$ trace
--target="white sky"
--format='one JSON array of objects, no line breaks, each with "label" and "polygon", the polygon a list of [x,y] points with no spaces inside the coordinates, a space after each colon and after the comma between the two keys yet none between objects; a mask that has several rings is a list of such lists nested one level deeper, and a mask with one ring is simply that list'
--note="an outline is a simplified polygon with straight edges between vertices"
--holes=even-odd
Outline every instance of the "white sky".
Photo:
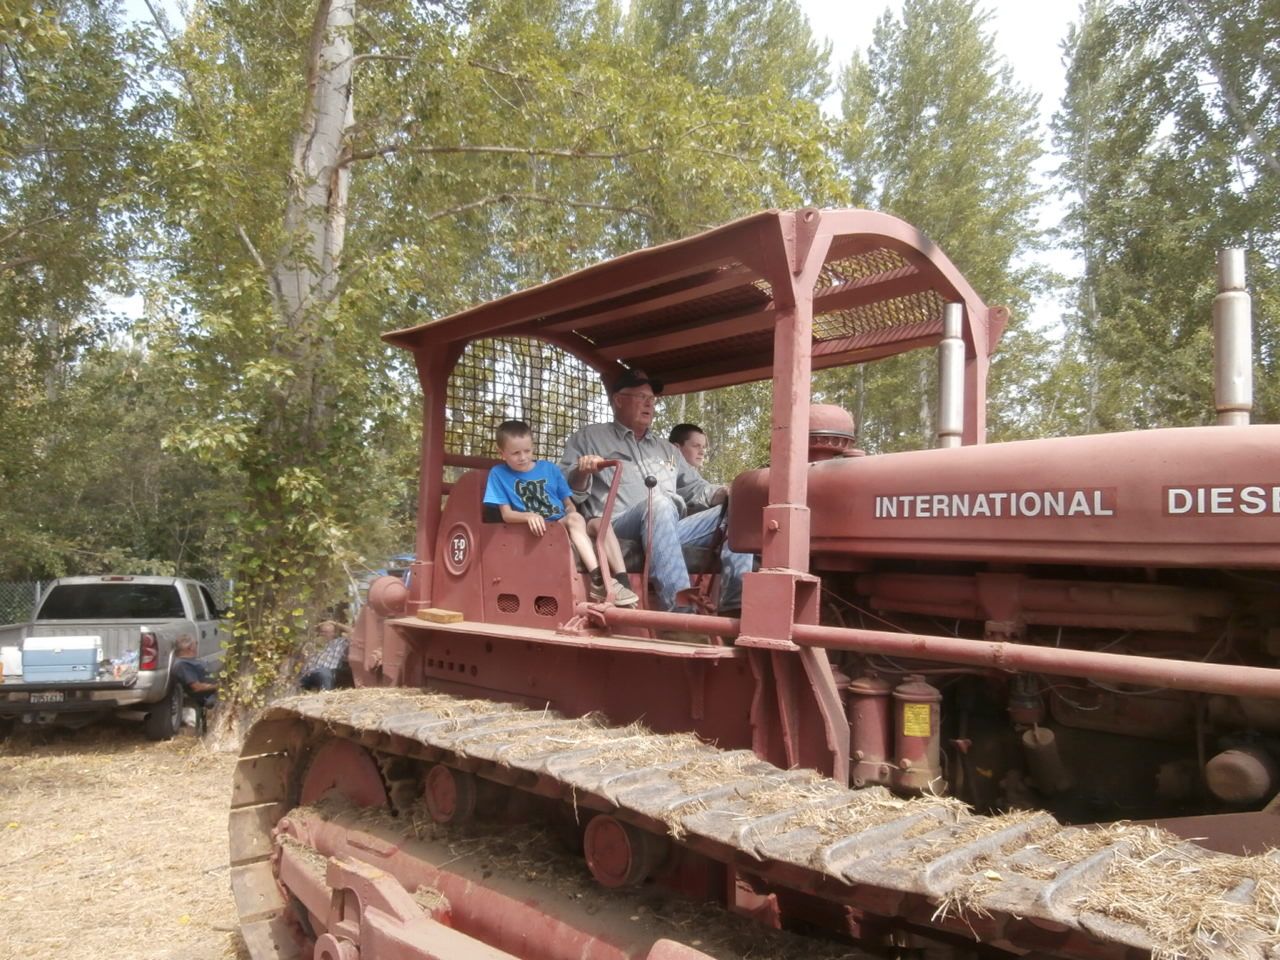
[{"label": "white sky", "polygon": [[[1042,95],[1042,116],[1046,121],[1056,107],[1064,86],[1064,72],[1060,46],[1069,25],[1078,16],[1080,0],[985,0],[978,7],[991,15],[988,26],[995,36],[997,50],[1012,66],[1017,81]],[[815,34],[830,41],[833,49],[833,69],[847,62],[855,49],[864,50],[870,45],[874,23],[886,9],[900,14],[903,0],[797,0]]]},{"label": "white sky", "polygon": [[[996,49],[1013,69],[1015,82],[1040,95],[1040,122],[1046,150],[1050,149],[1048,124],[1065,90],[1065,74],[1061,46],[1069,26],[1079,16],[1080,0],[984,0],[978,8],[989,13],[988,30],[994,35]],[[856,50],[865,51],[870,44],[875,22],[886,9],[899,15],[903,0],[797,0],[816,36],[832,42],[832,71],[835,76]],[[1059,325],[1062,307],[1047,297],[1034,305],[1031,320],[1039,327],[1051,329]],[[1047,250],[1039,259],[1069,277],[1081,271],[1070,252]],[[1052,198],[1041,212],[1041,226],[1047,229],[1057,225],[1064,211],[1060,202]],[[1047,183],[1049,172],[1058,164],[1058,159],[1049,154],[1037,167]]]}]

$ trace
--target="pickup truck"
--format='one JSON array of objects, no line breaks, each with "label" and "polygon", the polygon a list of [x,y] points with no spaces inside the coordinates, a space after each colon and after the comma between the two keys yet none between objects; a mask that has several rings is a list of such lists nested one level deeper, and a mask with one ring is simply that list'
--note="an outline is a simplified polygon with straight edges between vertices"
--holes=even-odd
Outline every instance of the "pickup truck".
[{"label": "pickup truck", "polygon": [[197,581],[171,577],[109,575],[55,579],[41,599],[32,623],[0,626],[5,668],[0,686],[0,720],[80,727],[111,711],[144,713],[144,732],[153,740],[170,739],[181,725],[184,690],[172,675],[176,639],[187,633],[197,641],[197,653],[212,673],[220,665],[225,635],[210,589]]}]

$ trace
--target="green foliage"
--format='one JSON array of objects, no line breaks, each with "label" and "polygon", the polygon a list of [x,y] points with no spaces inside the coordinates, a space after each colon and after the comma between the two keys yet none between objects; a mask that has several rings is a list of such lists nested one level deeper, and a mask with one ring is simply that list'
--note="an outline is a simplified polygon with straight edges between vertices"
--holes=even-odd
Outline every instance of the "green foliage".
[{"label": "green foliage", "polygon": [[150,107],[140,99],[131,68],[142,46],[139,36],[119,28],[115,5],[82,0],[0,5],[0,343],[0,560],[2,573],[22,578],[115,569],[149,573],[190,563],[200,508],[188,491],[168,483],[182,476],[183,464],[159,464],[152,398],[141,400],[152,364],[124,341],[111,336],[116,320],[102,305],[103,294],[129,291],[128,259],[138,251],[145,187],[142,162],[152,140]]},{"label": "green foliage", "polygon": [[[1001,396],[1025,383],[1032,366],[1026,358],[1043,347],[1034,333],[1019,327],[1032,293],[1043,280],[1026,258],[1041,245],[1034,214],[1041,197],[1031,171],[1041,152],[1035,121],[1037,98],[1018,86],[996,52],[994,38],[975,0],[906,0],[899,19],[886,12],[879,21],[865,59],[855,57],[841,77],[843,122],[840,151],[857,203],[902,217],[936,241],[989,304],[1007,304],[1015,318],[992,369],[989,429],[994,439],[1015,432],[1024,417],[1021,398]],[[932,445],[936,360],[932,352],[917,352],[861,369],[820,374],[815,381],[815,397],[857,409],[861,443],[874,452]]]},{"label": "green foliage", "polygon": [[1224,246],[1246,246],[1255,298],[1256,417],[1274,421],[1280,413],[1275,350],[1280,333],[1275,292],[1280,251],[1280,112],[1276,111],[1280,65],[1273,41],[1280,23],[1273,4],[1244,0],[1137,0],[1109,3],[1093,1],[1084,6],[1081,21],[1068,38],[1068,90],[1053,130],[1065,160],[1062,170],[1072,203],[1067,236],[1086,264],[1070,334],[1079,346],[1082,370],[1075,383],[1080,426],[1090,430],[1206,423],[1213,418],[1210,319],[1217,251]]},{"label": "green foliage", "polygon": [[45,407],[38,440],[23,452],[0,504],[0,577],[15,579],[104,572],[174,574],[217,577],[224,534],[225,487],[216,464],[207,466],[162,448],[161,441],[183,399],[171,393],[169,403],[158,402],[165,391],[166,363],[123,337],[114,337],[106,344],[83,352],[56,403]]},{"label": "green foliage", "polygon": [[796,0],[638,0],[629,5],[626,29],[632,45],[644,55],[658,58],[663,71],[683,77],[704,89],[751,97],[784,95],[818,104],[828,93],[830,45],[817,43]]}]

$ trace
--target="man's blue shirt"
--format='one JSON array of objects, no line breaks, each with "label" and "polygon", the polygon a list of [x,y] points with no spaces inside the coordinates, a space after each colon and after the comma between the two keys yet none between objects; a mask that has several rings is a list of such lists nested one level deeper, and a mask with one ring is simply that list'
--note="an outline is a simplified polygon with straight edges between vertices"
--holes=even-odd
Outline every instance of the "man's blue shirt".
[{"label": "man's blue shirt", "polygon": [[564,516],[563,501],[573,495],[561,471],[552,462],[539,460],[526,472],[516,472],[503,463],[491,467],[484,496],[484,504],[500,505],[504,504],[518,511],[536,513],[548,520],[557,520]]}]

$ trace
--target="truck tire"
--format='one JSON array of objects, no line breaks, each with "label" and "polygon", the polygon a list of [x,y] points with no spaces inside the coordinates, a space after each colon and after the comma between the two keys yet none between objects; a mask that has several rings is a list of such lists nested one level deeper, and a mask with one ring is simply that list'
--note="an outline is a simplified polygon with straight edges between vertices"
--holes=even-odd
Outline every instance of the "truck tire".
[{"label": "truck tire", "polygon": [[181,711],[183,699],[182,685],[174,681],[163,699],[154,705],[147,715],[144,724],[144,730],[148,739],[155,741],[171,740],[176,734],[181,724]]}]

